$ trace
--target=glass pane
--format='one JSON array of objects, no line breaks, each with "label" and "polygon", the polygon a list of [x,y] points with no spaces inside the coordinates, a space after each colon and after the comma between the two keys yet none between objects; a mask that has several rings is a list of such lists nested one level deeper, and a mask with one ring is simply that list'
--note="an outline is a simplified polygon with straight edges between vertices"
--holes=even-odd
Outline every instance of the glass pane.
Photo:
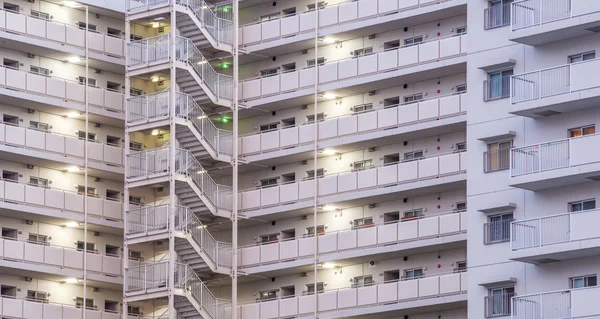
[{"label": "glass pane", "polygon": [[591,126],[593,127],[589,127],[583,128],[583,135],[585,135],[594,134],[595,132],[595,126]]},{"label": "glass pane", "polygon": [[584,287],[584,279],[582,278],[575,278],[577,279],[573,279],[573,288],[580,288]]},{"label": "glass pane", "polygon": [[576,137],[582,136],[582,134],[581,129],[573,129],[575,130],[570,130],[569,132],[569,136],[573,138]]}]

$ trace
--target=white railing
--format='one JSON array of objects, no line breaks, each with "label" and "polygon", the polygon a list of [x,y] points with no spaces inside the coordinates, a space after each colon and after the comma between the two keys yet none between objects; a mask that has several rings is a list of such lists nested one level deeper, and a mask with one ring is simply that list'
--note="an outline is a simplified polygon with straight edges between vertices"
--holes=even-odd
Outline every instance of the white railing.
[{"label": "white railing", "polygon": [[[216,153],[231,156],[232,154],[232,141],[233,135],[231,131],[218,128],[189,94],[178,92],[176,94],[176,106],[175,108],[176,116],[189,121]],[[170,116],[170,88],[162,91],[154,93],[132,97],[127,100],[127,123],[131,126],[136,125],[138,122],[145,123],[163,119]]]},{"label": "white railing", "polygon": [[523,0],[512,3],[512,31],[540,25],[560,20],[567,19],[572,17],[572,0]]},{"label": "white railing", "polygon": [[[74,212],[80,214],[84,214],[84,195],[73,191],[65,190],[52,187],[41,187],[34,185],[7,180],[0,179],[0,202],[13,203],[26,206],[40,207],[69,212]],[[88,206],[88,214],[108,220],[121,221],[123,205],[122,201],[92,196],[87,196]]]},{"label": "white railing", "polygon": [[510,167],[512,177],[536,173],[568,167],[570,166],[571,152],[570,145],[571,139],[565,139],[561,140],[549,142],[511,149]]},{"label": "white railing", "polygon": [[86,33],[89,38],[89,50],[120,58],[124,58],[124,39],[120,36],[111,35],[93,31],[87,31],[83,28],[77,26],[33,16],[10,10],[0,9],[0,31],[15,33],[29,37],[36,38],[62,45],[65,45],[81,49],[85,48],[85,42]]},{"label": "white railing", "polygon": [[170,58],[170,34],[162,35],[138,40],[127,43],[127,67],[137,66],[141,64],[147,65]]},{"label": "white railing", "polygon": [[[230,186],[221,185],[216,183],[189,150],[182,149],[176,149],[176,155],[173,173],[190,177],[199,188],[202,193],[216,209],[231,210],[231,202],[232,190]],[[128,174],[126,179],[143,179],[166,174],[170,171],[172,167],[169,162],[169,147],[162,147],[162,148],[130,153],[127,157]]]},{"label": "white railing", "polygon": [[172,1],[170,0],[126,0],[127,10],[129,12],[134,11],[145,10],[149,10],[156,6],[168,5]]},{"label": "white railing", "polygon": [[[86,90],[85,85],[75,81],[36,73],[5,66],[0,66],[0,88],[23,92],[46,97],[58,99],[61,106],[66,102],[86,103]],[[124,100],[124,94],[120,92],[89,85],[88,92],[89,106],[104,109],[115,112],[123,112]]]},{"label": "white railing", "polygon": [[[175,263],[174,288],[182,290],[184,294],[193,299],[201,309],[198,309],[192,302],[192,304],[197,311],[204,311],[213,319],[228,319],[222,316],[228,313],[227,308],[231,306],[230,302],[215,297],[189,265],[185,264]],[[143,293],[149,290],[167,290],[169,286],[169,262],[159,262],[139,266],[131,267],[125,269],[127,284],[125,288],[125,295],[130,295]]]},{"label": "white railing", "polygon": [[[384,73],[396,75],[390,71],[408,68],[423,64],[456,57],[465,54],[467,48],[465,43],[467,34],[442,37],[415,45],[391,49],[355,58],[356,57],[327,62],[318,66],[319,78],[319,84],[321,84]],[[240,84],[242,90],[240,98],[245,101],[267,97],[314,87],[315,73],[315,67],[307,67],[273,75],[255,77],[243,80]]]},{"label": "white railing", "polygon": [[[450,0],[361,0],[357,1],[344,1],[319,8],[319,30],[325,30],[329,27],[333,27],[354,22],[373,19],[379,17],[389,15],[393,13],[403,12],[417,9],[428,6],[439,5],[443,8],[445,2],[449,2]],[[267,20],[243,25],[240,29],[241,37],[239,42],[243,45],[249,45],[272,41],[312,31],[315,27],[315,10],[310,10],[304,12],[285,15]]]},{"label": "white railing", "polygon": [[[392,128],[418,124],[423,122],[434,121],[444,118],[465,114],[467,109],[465,95],[460,93],[423,100],[414,103],[397,105],[369,111],[354,113],[326,119],[319,121],[319,140],[324,140],[386,130]],[[275,151],[310,144],[314,141],[314,123],[305,123],[297,125],[244,135],[239,140],[242,155],[250,155]]]},{"label": "white railing", "polygon": [[512,319],[531,319],[554,318],[572,318],[572,301],[571,290],[561,291],[533,294],[522,296],[517,296],[512,298]]},{"label": "white railing", "polygon": [[[85,139],[74,136],[38,129],[18,126],[11,123],[4,123],[0,121],[0,145],[7,145],[22,148],[41,151],[48,153],[61,155],[66,158],[73,157],[82,159],[85,158]],[[88,141],[88,159],[91,161],[109,164],[112,166],[122,166],[123,154],[123,150],[121,146],[106,144],[96,141]]]},{"label": "white railing", "polygon": [[169,231],[169,218],[170,204],[160,204],[162,205],[150,206],[145,206],[128,210],[126,212],[125,237],[128,239],[136,238],[140,236],[147,235]]},{"label": "white railing", "polygon": [[511,76],[511,103],[513,104],[546,98],[558,95],[571,93],[600,87],[599,82],[587,80],[600,72],[600,58],[545,69]]},{"label": "white railing", "polygon": [[[18,241],[11,238],[0,237],[0,258],[1,260],[55,267],[63,269],[68,269],[83,270],[83,264],[84,258],[82,250],[74,248],[51,245],[48,243],[40,243],[28,241]],[[101,254],[94,252],[87,252],[87,271],[113,277],[117,277],[121,276],[122,264],[122,260],[119,256],[107,254]]]},{"label": "white railing", "polygon": [[[310,314],[315,312],[324,313],[360,308],[373,307],[452,295],[466,294],[467,288],[467,271],[460,272],[436,274],[410,280],[398,280],[369,285],[357,288],[351,287],[328,290],[317,293],[316,298],[314,293],[308,293],[304,295],[291,296],[278,299],[270,299],[251,302],[241,305],[242,313],[252,318],[287,318]],[[441,298],[439,302],[445,302]]]},{"label": "white railing", "polygon": [[[54,319],[65,319],[82,318],[83,314],[83,308],[74,304],[65,304],[30,298],[17,298],[13,296],[6,296],[0,296],[0,309],[2,309],[2,314],[11,318],[31,318]],[[117,311],[101,310],[95,307],[91,308],[89,307],[85,310],[87,318],[108,319],[123,319],[122,315]],[[131,314],[126,317],[129,319],[168,319],[163,317],[148,317]],[[63,293],[60,290],[57,294]]]},{"label": "white railing", "polygon": [[[362,170],[337,173],[318,177],[319,189],[319,198],[357,192],[397,185],[417,182],[425,180],[464,173],[467,168],[466,151],[447,154],[439,154],[413,161],[375,166]],[[265,187],[254,188],[241,191],[241,209],[246,211],[278,206],[295,202],[308,201],[314,198],[315,182],[311,177],[300,181]]]},{"label": "white railing", "polygon": [[219,17],[207,3],[203,0],[177,0],[176,3],[185,7],[192,11],[202,25],[217,44],[223,43],[231,45],[233,42],[233,24],[232,19],[228,19],[223,17]]},{"label": "white railing", "polygon": [[[317,251],[319,255],[335,254],[351,251],[368,249],[396,244],[419,241],[464,233],[467,231],[467,219],[466,212],[440,214],[436,216],[426,216],[410,218],[378,225],[372,224],[324,233],[317,236]],[[314,235],[306,234],[306,235],[294,238],[288,238],[274,242],[259,243],[242,247],[239,252],[241,267],[247,268],[276,263],[284,263],[288,261],[314,257]]]}]

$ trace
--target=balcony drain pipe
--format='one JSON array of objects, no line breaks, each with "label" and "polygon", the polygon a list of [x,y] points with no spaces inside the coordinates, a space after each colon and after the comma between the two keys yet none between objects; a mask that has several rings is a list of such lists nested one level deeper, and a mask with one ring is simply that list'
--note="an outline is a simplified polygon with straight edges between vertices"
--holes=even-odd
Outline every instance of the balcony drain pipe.
[{"label": "balcony drain pipe", "polygon": [[314,241],[313,246],[314,253],[313,262],[313,278],[314,310],[314,318],[318,318],[318,301],[317,294],[318,290],[317,279],[317,266],[318,248],[317,225],[318,189],[318,176],[317,172],[318,166],[317,160],[318,156],[318,88],[319,79],[318,72],[318,51],[319,15],[319,0],[314,0],[315,20],[314,43],[314,96],[314,118],[313,122],[314,128],[313,163],[313,181],[314,185],[313,212],[313,237]]}]

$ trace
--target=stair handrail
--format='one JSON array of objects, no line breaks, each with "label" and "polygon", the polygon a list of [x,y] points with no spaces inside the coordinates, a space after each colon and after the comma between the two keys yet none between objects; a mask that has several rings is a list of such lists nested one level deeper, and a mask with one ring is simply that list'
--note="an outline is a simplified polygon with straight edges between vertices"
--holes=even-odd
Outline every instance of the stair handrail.
[{"label": "stair handrail", "polygon": [[192,97],[191,95],[181,92],[177,92],[176,115],[190,121],[193,125],[201,134],[217,154],[232,156],[232,145],[233,133],[230,131],[222,129],[217,127]]},{"label": "stair handrail", "polygon": [[230,211],[232,210],[231,201],[232,191],[230,186],[217,184],[193,155],[189,150],[177,148],[176,151],[175,173],[182,174],[189,176],[200,189],[211,203],[217,210],[222,209]]},{"label": "stair handrail", "polygon": [[180,263],[175,263],[175,288],[182,289],[186,291],[197,301],[201,308],[205,310],[208,315],[213,319],[227,319],[223,316],[219,316],[219,312],[218,310],[219,304],[223,305],[223,299],[217,299],[208,288],[195,272],[189,265]]},{"label": "stair handrail", "polygon": [[226,19],[218,16],[204,0],[177,0],[176,3],[189,8],[204,26],[212,38],[218,43],[232,44],[232,29],[233,24],[232,20]]},{"label": "stair handrail", "polygon": [[164,117],[168,116],[170,111],[169,104],[170,88],[167,88],[160,91],[136,96],[132,96],[126,101],[127,103],[126,107],[127,123],[131,123],[142,119],[146,120],[159,117]]},{"label": "stair handrail", "polygon": [[176,60],[186,63],[192,67],[196,73],[218,100],[223,99],[232,100],[233,77],[225,74],[218,73],[191,40],[185,37],[177,36],[176,43]]},{"label": "stair handrail", "polygon": [[[229,243],[218,241],[212,236],[205,226],[189,207],[178,205],[174,205],[175,219],[175,230],[186,232],[197,242],[200,247],[208,256],[213,264],[218,267],[222,267],[231,268],[231,244]],[[226,252],[223,255],[222,252]]]}]

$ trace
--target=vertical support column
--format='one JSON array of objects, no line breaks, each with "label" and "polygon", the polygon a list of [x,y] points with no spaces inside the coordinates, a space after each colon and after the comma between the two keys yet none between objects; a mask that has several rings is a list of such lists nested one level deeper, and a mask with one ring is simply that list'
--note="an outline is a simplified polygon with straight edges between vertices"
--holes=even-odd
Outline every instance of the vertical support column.
[{"label": "vertical support column", "polygon": [[85,22],[86,26],[85,33],[85,129],[84,152],[84,197],[84,242],[83,265],[83,314],[82,318],[86,319],[87,282],[87,252],[88,230],[88,172],[89,150],[89,144],[88,140],[89,130],[89,30],[89,8],[86,4],[85,9]]},{"label": "vertical support column", "polygon": [[314,127],[313,163],[314,177],[313,184],[314,182],[313,217],[313,232],[314,242],[313,246],[314,252],[313,269],[314,304],[315,302],[314,311],[314,318],[318,318],[318,288],[317,281],[318,246],[317,225],[317,218],[318,196],[319,192],[318,183],[318,133],[319,133],[318,126],[318,84],[319,80],[318,71],[318,47],[319,39],[318,41],[319,27],[319,0],[315,0],[314,4],[315,6],[315,22],[314,45],[314,74],[314,123],[313,121]]},{"label": "vertical support column", "polygon": [[238,32],[239,24],[239,0],[233,0],[232,8],[233,14],[233,43],[232,47],[233,61],[233,88],[232,97],[233,117],[232,166],[232,193],[231,197],[232,203],[232,270],[231,274],[232,280],[232,296],[231,313],[232,319],[237,319],[238,269],[238,159],[239,155],[238,148],[239,122],[239,109],[238,105],[239,101],[238,90],[239,74],[239,36]]},{"label": "vertical support column", "polygon": [[[127,161],[129,152],[129,147],[130,139],[128,127],[128,121],[127,102],[130,97],[130,91],[131,85],[129,73],[127,68],[128,54],[129,54],[127,48],[130,41],[131,27],[127,12],[126,11],[125,26],[125,59],[126,63],[125,74],[125,124],[123,161],[124,165],[124,193],[122,214],[124,227],[125,230],[124,235],[123,253],[122,257],[123,263],[123,298],[122,319],[128,319],[128,303],[125,294],[128,283],[126,270],[129,266],[129,250],[126,237],[127,223],[127,217],[126,213],[129,207],[129,189],[127,181],[128,171],[128,165]],[[129,2],[130,1],[126,1],[128,6]]]},{"label": "vertical support column", "polygon": [[[170,67],[170,78],[171,82],[169,100],[170,115],[169,119],[170,131],[169,165],[170,169],[169,182],[169,200],[171,204],[176,203],[175,192],[175,168],[176,146],[176,127],[174,118],[175,114],[176,88],[176,70],[175,66],[176,48],[176,21],[175,0],[171,0],[170,8],[171,20],[170,41],[170,57],[169,61]],[[176,260],[174,230],[174,224],[175,220],[173,211],[169,208],[169,258],[168,287],[169,291],[168,308],[169,319],[176,319],[174,304],[174,298],[175,264]],[[174,207],[172,204],[170,207]]]}]

